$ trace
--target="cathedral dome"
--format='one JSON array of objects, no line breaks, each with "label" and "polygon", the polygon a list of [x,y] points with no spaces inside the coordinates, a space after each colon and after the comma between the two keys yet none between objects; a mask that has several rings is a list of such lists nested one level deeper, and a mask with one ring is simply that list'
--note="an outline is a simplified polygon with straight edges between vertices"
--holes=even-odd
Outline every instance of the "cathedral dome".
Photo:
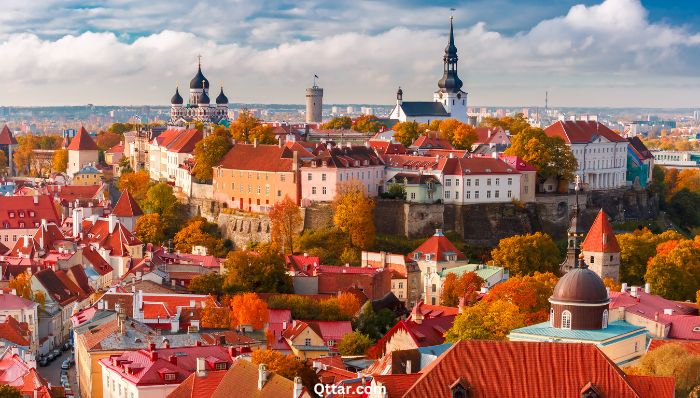
[{"label": "cathedral dome", "polygon": [[221,89],[220,93],[217,97],[216,100],[216,104],[228,104],[228,99],[224,93],[223,91],[223,87],[221,87]]},{"label": "cathedral dome", "polygon": [[550,301],[565,303],[572,305],[581,304],[605,304],[609,302],[608,292],[601,278],[594,272],[583,265],[569,271],[561,277],[554,289],[553,295],[551,296]]},{"label": "cathedral dome", "polygon": [[183,99],[179,93],[179,89],[177,87],[175,93],[171,99],[171,104],[176,105],[182,105],[184,101],[183,100]]},{"label": "cathedral dome", "polygon": [[200,105],[207,105],[210,103],[210,99],[207,94],[206,91],[203,91],[199,98],[198,103]]},{"label": "cathedral dome", "polygon": [[190,83],[190,89],[199,89],[203,88],[205,89],[209,89],[209,83],[208,79],[204,76],[201,70],[201,64],[198,68],[197,74],[194,76]]}]

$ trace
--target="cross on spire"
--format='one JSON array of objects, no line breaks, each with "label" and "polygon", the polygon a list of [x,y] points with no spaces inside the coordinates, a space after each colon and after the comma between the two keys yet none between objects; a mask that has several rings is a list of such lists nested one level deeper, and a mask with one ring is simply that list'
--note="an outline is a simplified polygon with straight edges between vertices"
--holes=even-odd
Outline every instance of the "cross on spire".
[{"label": "cross on spire", "polygon": [[198,59],[198,65],[201,69],[201,61],[202,55],[200,54],[199,53],[197,57]]}]

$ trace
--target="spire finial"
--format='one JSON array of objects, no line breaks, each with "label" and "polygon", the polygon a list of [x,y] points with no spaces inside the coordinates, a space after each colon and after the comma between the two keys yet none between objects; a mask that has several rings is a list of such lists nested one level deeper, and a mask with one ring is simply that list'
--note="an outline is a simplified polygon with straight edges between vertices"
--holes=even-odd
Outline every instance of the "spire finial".
[{"label": "spire finial", "polygon": [[202,69],[201,68],[201,61],[202,55],[200,54],[199,53],[197,57],[198,59],[198,68]]}]

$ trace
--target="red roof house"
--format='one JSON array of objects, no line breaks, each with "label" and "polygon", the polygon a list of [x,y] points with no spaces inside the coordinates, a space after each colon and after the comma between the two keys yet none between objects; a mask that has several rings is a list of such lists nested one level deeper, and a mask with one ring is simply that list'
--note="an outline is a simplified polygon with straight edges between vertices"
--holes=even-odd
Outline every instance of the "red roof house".
[{"label": "red roof house", "polygon": [[591,121],[577,120],[575,121],[558,121],[549,126],[544,130],[547,135],[551,137],[555,136],[563,139],[567,144],[586,143],[591,143],[600,136],[611,142],[626,142],[626,139],[619,135],[603,124],[596,121]]},{"label": "red roof house", "polygon": [[77,134],[71,140],[67,148],[69,150],[78,151],[89,150],[93,150],[97,151],[98,148],[95,142],[89,134],[84,127],[81,127]]},{"label": "red roof house", "polygon": [[143,215],[143,211],[128,190],[125,190],[120,197],[113,209],[111,214],[113,214],[118,217],[137,217]]},{"label": "red roof house", "polygon": [[620,247],[616,238],[612,227],[608,220],[607,214],[601,209],[598,214],[594,222],[584,240],[582,244],[582,250],[586,252],[607,253],[620,253]]},{"label": "red roof house", "polygon": [[437,229],[435,234],[422,243],[417,249],[407,255],[408,258],[417,261],[430,261],[441,262],[463,260],[467,260],[467,257],[453,245],[451,241],[444,235],[441,229]]}]

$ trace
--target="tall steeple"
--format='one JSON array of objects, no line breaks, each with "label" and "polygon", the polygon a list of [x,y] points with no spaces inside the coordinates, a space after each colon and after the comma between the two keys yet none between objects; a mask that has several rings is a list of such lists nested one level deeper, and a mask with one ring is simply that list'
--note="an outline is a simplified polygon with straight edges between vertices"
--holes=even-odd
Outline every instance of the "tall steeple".
[{"label": "tall steeple", "polygon": [[463,85],[463,83],[457,74],[457,64],[458,62],[457,49],[454,43],[453,17],[450,15],[450,27],[449,42],[445,49],[445,55],[443,56],[444,68],[444,72],[443,77],[439,80],[438,85],[441,92],[454,93],[460,92]]},{"label": "tall steeple", "polygon": [[579,202],[580,178],[577,174],[575,184],[575,196],[574,215],[571,220],[567,235],[567,255],[560,267],[561,274],[568,272],[572,269],[577,268],[581,251],[580,248],[580,244],[583,240],[584,232],[585,232],[579,218]]}]

